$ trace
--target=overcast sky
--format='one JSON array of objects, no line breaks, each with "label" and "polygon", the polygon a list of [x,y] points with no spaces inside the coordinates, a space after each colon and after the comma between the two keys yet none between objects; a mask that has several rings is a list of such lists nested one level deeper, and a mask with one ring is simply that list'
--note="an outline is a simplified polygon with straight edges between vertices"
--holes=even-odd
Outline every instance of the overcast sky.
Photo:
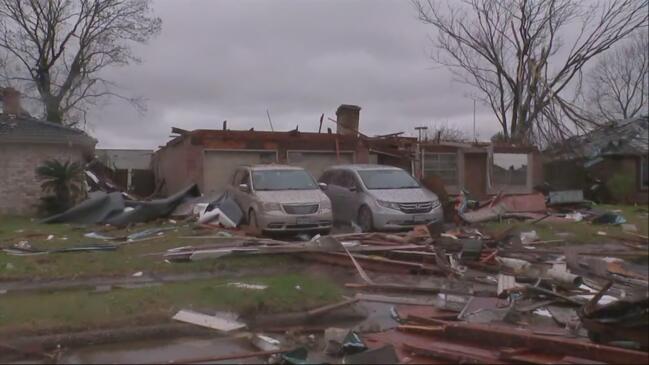
[{"label": "overcast sky", "polygon": [[[107,77],[117,82],[126,94],[140,96],[147,100],[147,111],[142,115],[126,104],[115,100],[91,113],[89,130],[99,141],[99,148],[154,148],[168,142],[171,126],[187,129],[219,129],[225,119],[231,129],[269,130],[266,109],[270,111],[275,130],[291,130],[298,124],[301,131],[317,131],[320,114],[334,118],[337,106],[342,103],[362,106],[360,125],[361,131],[369,135],[404,131],[414,136],[414,126],[444,123],[466,130],[472,136],[473,103],[469,95],[471,88],[453,81],[449,72],[429,59],[431,29],[419,22],[409,0],[154,0],[155,13],[164,20],[161,34],[146,45],[136,47],[134,51],[142,60],[141,64],[108,71]],[[478,106],[477,124],[478,138],[487,139],[498,130],[497,122],[490,112]]]}]

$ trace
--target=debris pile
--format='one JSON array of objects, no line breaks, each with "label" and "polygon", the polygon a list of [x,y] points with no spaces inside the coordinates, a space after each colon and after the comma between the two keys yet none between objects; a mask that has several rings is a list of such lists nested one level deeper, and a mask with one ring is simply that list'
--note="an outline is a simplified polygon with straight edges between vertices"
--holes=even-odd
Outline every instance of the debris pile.
[{"label": "debris pile", "polygon": [[[567,362],[646,363],[648,359],[649,301],[646,294],[649,283],[646,271],[623,258],[647,258],[646,241],[644,251],[625,248],[607,251],[585,247],[536,248],[539,238],[533,231],[518,232],[519,227],[513,225],[505,232],[486,234],[475,228],[461,227],[444,231],[437,225],[419,226],[407,233],[356,233],[314,237],[308,242],[289,242],[245,236],[221,237],[223,242],[210,246],[187,246],[169,250],[164,256],[167,261],[176,262],[216,259],[229,255],[297,255],[306,260],[353,268],[360,280],[344,284],[358,303],[382,303],[392,305],[390,316],[398,323],[389,330],[353,332],[358,351],[344,352],[349,333],[331,330],[325,332],[326,355],[344,359],[344,363],[392,362],[417,363],[434,361],[528,363]],[[279,344],[272,349],[285,348]]]},{"label": "debris pile", "polygon": [[[543,220],[555,223],[565,223],[587,221],[596,224],[621,225],[627,223],[619,211],[611,211],[598,209],[593,202],[584,199],[582,190],[569,190],[567,191],[550,191],[545,195],[541,193],[509,195],[505,195],[501,193],[486,201],[476,201],[471,199],[466,191],[462,191],[455,201],[455,209],[454,214],[459,218],[461,223],[469,225],[491,221],[496,221],[509,218],[520,220]],[[633,231],[633,226],[627,228]]]},{"label": "debris pile", "polygon": [[[173,360],[169,362],[195,362],[261,357],[272,362],[294,364],[318,363],[312,355],[317,351],[322,362],[363,363],[427,363],[434,362],[509,363],[647,363],[649,359],[649,275],[646,270],[649,239],[637,233],[620,212],[601,210],[584,200],[579,191],[556,192],[521,195],[499,195],[486,202],[473,202],[463,193],[456,203],[456,214],[460,224],[447,225],[440,222],[417,226],[408,232],[388,233],[346,233],[287,240],[254,236],[241,228],[245,215],[228,193],[212,200],[200,196],[195,185],[169,198],[145,202],[125,200],[120,193],[99,194],[64,213],[48,218],[45,222],[67,222],[121,226],[168,217],[176,210],[182,210],[187,222],[191,221],[196,234],[178,237],[178,246],[154,255],[173,265],[209,260],[217,261],[229,256],[292,255],[301,259],[350,270],[358,279],[343,283],[347,294],[343,302],[302,312],[283,315],[243,317],[231,313],[182,310],[176,313],[174,320],[212,329],[224,334],[249,331],[251,344],[260,351],[217,358]],[[601,232],[618,244],[595,245],[575,245],[563,240],[543,241],[537,223],[542,221],[588,224],[620,225],[623,229],[618,236]],[[91,230],[84,237],[110,242],[51,250],[37,249],[24,241],[3,250],[7,253],[20,256],[83,251],[112,251],[123,245],[163,235],[174,226],[151,228],[119,237]],[[383,313],[391,319],[393,326],[339,326],[322,319],[332,311],[378,302]],[[263,293],[269,286],[241,281],[222,284],[255,293]],[[510,218],[518,221],[499,231],[490,231],[480,223]],[[286,336],[299,330],[309,334],[300,341],[287,341]],[[190,244],[193,239],[200,239],[201,244]],[[276,337],[268,333],[284,333]]]}]

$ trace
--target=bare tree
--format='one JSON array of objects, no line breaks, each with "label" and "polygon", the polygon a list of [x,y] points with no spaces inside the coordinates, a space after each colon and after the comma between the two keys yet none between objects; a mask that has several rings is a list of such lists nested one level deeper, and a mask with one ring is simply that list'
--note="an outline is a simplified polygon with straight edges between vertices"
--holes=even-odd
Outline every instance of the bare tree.
[{"label": "bare tree", "polygon": [[635,33],[631,39],[608,52],[598,61],[593,69],[588,75],[588,102],[597,108],[597,117],[610,121],[620,119],[625,119],[647,114],[647,103],[649,103],[649,34],[645,30]]},{"label": "bare tree", "polygon": [[136,104],[138,99],[127,98],[115,92],[115,84],[101,77],[101,71],[110,66],[121,66],[140,61],[129,51],[131,43],[143,43],[161,30],[161,20],[151,15],[150,0],[0,0],[0,55],[8,71],[5,80],[21,85],[25,91],[34,91],[43,107],[45,119],[62,124],[73,112],[85,114],[87,106],[106,96],[115,96]]},{"label": "bare tree", "polygon": [[[586,63],[638,28],[647,24],[647,0],[610,0],[603,2],[582,2],[578,0],[459,0],[448,2],[445,8],[436,0],[412,0],[421,21],[437,29],[437,37],[433,40],[436,50],[432,56],[434,60],[449,67],[460,80],[475,87],[482,102],[491,107],[501,125],[503,138],[507,140],[542,140],[547,135],[563,136],[587,127],[589,121],[568,95],[581,81],[581,71]],[[569,38],[575,38],[567,47],[561,36],[568,30],[568,25],[575,27]],[[563,117],[557,118],[557,109]],[[564,123],[567,118],[572,123]]]},{"label": "bare tree", "polygon": [[470,139],[467,133],[455,127],[450,127],[445,124],[438,124],[428,129],[426,134],[427,138],[438,141],[461,142],[466,142],[470,140]]}]

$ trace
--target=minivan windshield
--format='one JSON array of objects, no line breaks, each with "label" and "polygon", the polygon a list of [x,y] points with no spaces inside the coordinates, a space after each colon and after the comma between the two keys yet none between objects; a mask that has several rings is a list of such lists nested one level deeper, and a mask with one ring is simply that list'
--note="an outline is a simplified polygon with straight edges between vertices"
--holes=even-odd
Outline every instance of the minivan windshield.
[{"label": "minivan windshield", "polygon": [[305,170],[265,170],[261,171],[252,171],[252,181],[254,189],[258,191],[293,190],[312,190],[318,188],[312,177]]},{"label": "minivan windshield", "polygon": [[362,170],[358,172],[363,182],[368,189],[399,189],[418,188],[420,187],[416,180],[403,170],[383,169],[379,170]]}]

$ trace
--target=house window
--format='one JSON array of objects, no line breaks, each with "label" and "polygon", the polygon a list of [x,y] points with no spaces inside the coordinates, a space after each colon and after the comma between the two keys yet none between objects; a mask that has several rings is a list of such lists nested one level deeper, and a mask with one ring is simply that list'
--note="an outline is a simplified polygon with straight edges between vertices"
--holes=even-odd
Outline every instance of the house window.
[{"label": "house window", "polygon": [[424,177],[432,176],[433,175],[438,177],[443,181],[445,185],[449,185],[453,186],[458,185],[458,178],[457,155],[456,153],[430,153],[426,152],[424,158]]},{"label": "house window", "polygon": [[643,156],[642,155],[641,162],[640,170],[641,182],[641,186],[644,190],[645,189],[649,188],[649,160],[647,155]]},{"label": "house window", "polygon": [[506,153],[494,153],[493,156],[492,175],[494,186],[527,186],[528,164],[528,158],[527,154]]},{"label": "house window", "polygon": [[275,163],[277,159],[277,155],[276,152],[261,152],[259,155],[259,163],[262,164],[270,164]]}]

